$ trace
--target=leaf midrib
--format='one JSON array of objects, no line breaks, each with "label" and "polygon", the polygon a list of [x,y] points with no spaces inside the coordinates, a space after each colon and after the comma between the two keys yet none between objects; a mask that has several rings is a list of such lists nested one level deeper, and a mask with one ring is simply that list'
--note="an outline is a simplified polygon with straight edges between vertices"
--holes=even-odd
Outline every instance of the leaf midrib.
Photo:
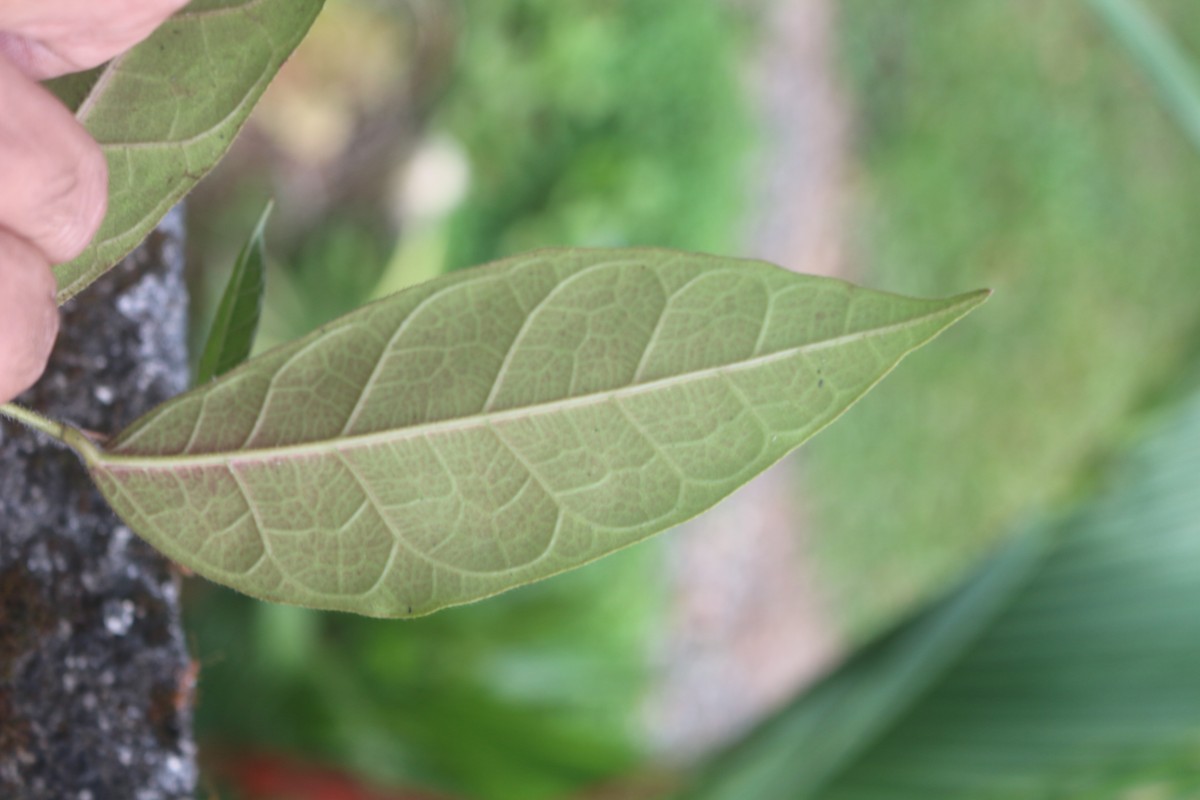
[{"label": "leaf midrib", "polygon": [[637,384],[514,408],[480,413],[358,435],[261,448],[211,453],[162,456],[125,455],[101,451],[95,457],[93,466],[129,470],[168,470],[184,467],[229,466],[236,463],[267,462],[294,456],[314,456],[464,430],[483,429],[494,424],[619,400],[728,373],[746,370],[805,354],[866,340],[911,328],[938,317],[961,318],[986,297],[988,292],[984,290],[951,298],[951,303],[935,311],[883,326],[841,335],[720,366],[708,367]]}]

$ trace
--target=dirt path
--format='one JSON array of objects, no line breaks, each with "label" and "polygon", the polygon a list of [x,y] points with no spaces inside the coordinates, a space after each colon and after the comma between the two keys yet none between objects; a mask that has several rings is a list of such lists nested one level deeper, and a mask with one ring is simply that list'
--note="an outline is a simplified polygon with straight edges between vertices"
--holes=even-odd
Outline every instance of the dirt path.
[{"label": "dirt path", "polygon": [[[648,706],[648,723],[655,746],[667,756],[685,760],[730,739],[822,673],[841,650],[823,606],[819,586],[805,559],[805,517],[798,476],[790,459],[768,471],[709,514],[670,535],[668,559],[676,591],[660,660],[660,682]],[[763,137],[755,196],[748,218],[743,252],[809,274],[844,275],[843,237],[847,187],[848,114],[835,73],[833,0],[761,0],[764,36],[747,77],[758,106]]]}]

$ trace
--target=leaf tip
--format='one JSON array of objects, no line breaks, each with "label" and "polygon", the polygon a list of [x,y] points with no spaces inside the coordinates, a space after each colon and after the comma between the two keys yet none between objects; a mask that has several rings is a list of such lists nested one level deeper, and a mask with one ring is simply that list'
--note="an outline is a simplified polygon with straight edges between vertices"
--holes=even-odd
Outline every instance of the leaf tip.
[{"label": "leaf tip", "polygon": [[965,293],[959,296],[962,303],[972,309],[986,302],[993,294],[993,290],[989,288],[980,289]]},{"label": "leaf tip", "polygon": [[947,299],[947,310],[954,312],[950,324],[957,322],[986,302],[991,297],[993,290],[989,288],[985,288],[968,292]]}]

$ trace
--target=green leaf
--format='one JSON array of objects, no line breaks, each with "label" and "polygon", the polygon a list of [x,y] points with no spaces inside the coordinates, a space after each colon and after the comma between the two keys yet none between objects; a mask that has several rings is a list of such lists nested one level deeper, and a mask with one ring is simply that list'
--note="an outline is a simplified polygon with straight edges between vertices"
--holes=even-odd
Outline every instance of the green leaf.
[{"label": "green leaf", "polygon": [[1090,5],[1106,23],[1149,79],[1168,112],[1172,115],[1193,147],[1200,149],[1200,74],[1192,60],[1148,8],[1137,0],[1090,0]]},{"label": "green leaf", "polygon": [[1046,547],[1038,537],[1022,536],[994,557],[963,587],[857,652],[848,662],[784,710],[762,723],[741,741],[710,762],[694,780],[694,787],[681,796],[689,800],[763,800],[820,797],[820,789],[856,758],[927,690],[973,641],[982,625],[993,618],[1041,561]]},{"label": "green leaf", "polygon": [[152,412],[119,436],[105,452],[83,452],[94,477],[118,514],[165,554],[212,579],[261,598],[380,616],[415,615],[474,600],[587,563],[701,513],[835,419],[909,353],[984,301],[986,291],[943,300],[917,300],[860,289],[839,281],[800,275],[763,263],[655,250],[549,250],[448,275],[356,311],[292,344],[276,349]]},{"label": "green leaf", "polygon": [[250,237],[239,254],[215,316],[205,348],[199,363],[197,383],[202,384],[222,375],[244,362],[251,353],[260,316],[265,285],[265,265],[264,234],[266,225],[273,207],[273,202],[269,202],[263,211]]},{"label": "green leaf", "polygon": [[101,228],[88,249],[75,260],[55,267],[60,305],[77,294],[139,244],[166,214],[222,157],[280,66],[302,39],[321,8],[324,0],[195,0],[138,46],[98,69],[50,82],[50,88],[67,103],[105,152],[109,168],[109,208]]},{"label": "green leaf", "polygon": [[1124,459],[1100,495],[1060,518],[1047,521],[1018,536],[959,592],[922,613],[871,646],[713,762],[684,796],[689,800],[916,799],[986,798],[993,800],[1106,797],[1158,797],[1195,796],[1166,792],[1183,777],[1194,787],[1195,773],[1180,769],[1200,752],[1200,533],[1200,496],[1195,487],[1200,465],[1200,394]]}]

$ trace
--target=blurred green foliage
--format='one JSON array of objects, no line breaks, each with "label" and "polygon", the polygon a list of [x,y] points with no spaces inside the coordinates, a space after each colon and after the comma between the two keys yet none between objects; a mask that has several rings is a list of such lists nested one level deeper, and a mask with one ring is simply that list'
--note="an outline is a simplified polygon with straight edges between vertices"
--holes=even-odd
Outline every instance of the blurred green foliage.
[{"label": "blurred green foliage", "polygon": [[464,4],[466,32],[456,73],[437,118],[466,147],[472,166],[472,187],[466,202],[451,222],[449,266],[458,268],[551,244],[586,246],[650,245],[725,253],[743,208],[742,167],[750,132],[739,80],[738,43],[744,27],[724,4],[686,0],[588,0],[566,3],[556,0],[477,0]]},{"label": "blurred green foliage", "polygon": [[[938,358],[923,353],[808,450],[824,523],[819,556],[835,566],[846,622],[862,637],[903,604],[937,590],[1023,515],[1036,517],[957,589],[873,639],[837,670],[702,770],[690,798],[1020,798],[1024,800],[1185,800],[1200,792],[1200,633],[1194,610],[1200,599],[1200,510],[1195,489],[1200,440],[1197,237],[1191,222],[1200,201],[1196,157],[1176,123],[1200,117],[1196,94],[1177,91],[1193,64],[1163,57],[1168,41],[1129,40],[1128,17],[1108,19],[1139,61],[1128,61],[1085,5],[969,2],[848,3],[847,42],[865,127],[859,141],[868,170],[867,229],[858,243],[875,280],[915,292],[986,278],[1000,289],[975,332],[968,325],[943,337]],[[1095,0],[1092,5],[1163,13],[1194,52],[1200,25],[1187,3]],[[1167,94],[1169,120],[1153,90]]]},{"label": "blurred green foliage", "polygon": [[[922,296],[988,285],[997,291],[985,310],[920,354],[806,449],[806,468],[819,536],[813,548],[844,624],[859,638],[877,629],[900,610],[944,587],[991,546],[1014,516],[1066,498],[1134,400],[1173,368],[1197,331],[1196,297],[1200,296],[1200,239],[1200,161],[1128,57],[1083,3],[973,0],[848,0],[841,8],[844,63],[858,109],[858,151],[863,167],[863,201],[854,243],[868,285]],[[1186,0],[1154,4],[1173,13],[1179,34],[1198,41],[1200,21]]]},{"label": "blurred green foliage", "polygon": [[1195,798],[1200,738],[1200,632],[1194,611],[1200,603],[1200,497],[1194,487],[1200,464],[1200,401],[1194,366],[1184,372],[1182,399],[1159,401],[1126,428],[1134,444],[1120,448],[1088,497],[1064,513],[1047,515],[1025,527],[957,589],[860,650],[848,662],[709,765],[688,800],[915,799],[1060,800],[1090,798]]},{"label": "blurred green foliage", "polygon": [[349,217],[334,216],[300,237],[285,260],[277,263],[268,278],[268,295],[259,340],[259,351],[299,338],[317,327],[359,307],[367,301],[389,258],[385,234],[369,223]]},{"label": "blurred green foliage", "polygon": [[[558,798],[629,770],[641,757],[640,707],[666,591],[658,547],[644,546],[610,557],[599,564],[480,603],[411,622],[378,621],[261,604],[208,585],[193,592],[189,623],[202,664],[202,692],[196,713],[199,735],[221,752],[285,751],[307,760],[340,765],[386,784],[432,786],[487,800]],[[545,0],[470,0],[462,5],[466,29],[452,80],[435,113],[438,125],[467,149],[473,170],[471,190],[462,207],[438,233],[448,244],[428,249],[428,231],[417,231],[417,246],[402,237],[396,248],[407,260],[446,248],[451,267],[484,262],[512,251],[552,245],[648,243],[698,250],[728,250],[739,218],[742,162],[750,127],[738,80],[740,19],[725,6],[688,0],[552,2]],[[274,257],[259,343],[263,348],[289,340],[367,301],[394,257],[370,221],[343,216],[305,233]]]},{"label": "blurred green foliage", "polygon": [[224,590],[206,589],[191,605],[190,628],[201,646],[204,691],[198,709],[200,732],[225,751],[256,747],[341,766],[383,784],[434,786],[473,797],[507,800],[559,796],[634,767],[639,757],[635,710],[646,680],[644,655],[662,597],[657,585],[658,561],[652,549],[634,549],[576,573],[546,581],[473,606],[458,608],[410,622],[381,621],[254,602]]},{"label": "blurred green foliage", "polygon": [[[862,203],[853,236],[860,283],[929,297],[989,284],[997,292],[985,310],[920,354],[806,449],[807,501],[816,523],[810,547],[844,628],[864,640],[913,604],[937,595],[992,549],[1017,516],[1079,496],[1134,403],[1163,382],[1198,342],[1200,162],[1130,60],[1083,3],[974,0],[847,0],[839,5],[845,73],[857,111]],[[638,757],[633,722],[662,591],[657,550],[643,546],[569,576],[410,624],[384,623],[261,605],[213,589],[199,593],[192,615],[203,666],[201,732],[231,745],[277,747],[346,765],[386,782],[419,781],[486,798],[553,798],[626,769]],[[750,135],[736,77],[741,23],[723,4],[678,0],[466,0],[466,36],[452,81],[435,114],[437,125],[465,146],[473,169],[470,193],[443,230],[447,266],[457,268],[544,245],[648,244],[728,251],[741,204],[740,165]],[[343,219],[306,235],[270,291],[268,337],[290,338],[364,301],[390,258],[378,234]],[[1195,775],[1196,749],[1183,745],[1167,760],[1098,777],[1073,797],[1108,797],[1119,782],[1135,796],[1168,798]],[[1200,44],[1200,23],[1187,0],[1153,3],[1187,44]]]}]

